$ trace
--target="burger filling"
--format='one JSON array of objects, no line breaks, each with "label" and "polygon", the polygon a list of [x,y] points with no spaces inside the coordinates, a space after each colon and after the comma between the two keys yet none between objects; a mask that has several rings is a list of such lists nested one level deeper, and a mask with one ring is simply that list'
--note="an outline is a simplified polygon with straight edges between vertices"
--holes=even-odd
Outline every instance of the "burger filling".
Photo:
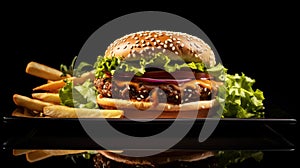
[{"label": "burger filling", "polygon": [[150,83],[144,82],[138,79],[132,79],[134,80],[129,82],[127,81],[113,81],[108,78],[104,79],[97,79],[95,82],[96,87],[101,97],[114,98],[121,99],[125,99],[129,97],[130,100],[137,101],[142,101],[147,102],[152,101],[165,102],[171,104],[178,104],[196,101],[203,100],[210,100],[212,92],[210,86],[210,81],[204,81],[199,82],[199,80],[192,80],[189,82],[176,84],[172,83]]},{"label": "burger filling", "polygon": [[[217,70],[220,75],[220,70],[224,70],[222,66],[208,70],[203,63],[193,63],[195,62],[179,64],[172,62],[168,57],[160,54],[159,54],[148,60],[141,60],[137,63],[129,63],[121,60],[115,57],[109,58],[104,58],[100,57],[95,65],[96,69],[96,78],[94,82],[96,88],[101,98],[102,97],[120,99],[129,99],[132,101],[138,101],[160,103],[166,103],[178,105],[179,104],[203,100],[209,100],[213,98],[216,93],[219,82],[215,82],[216,76],[212,76]],[[161,64],[164,69],[146,68],[150,64]],[[191,69],[194,75],[191,76]]]}]

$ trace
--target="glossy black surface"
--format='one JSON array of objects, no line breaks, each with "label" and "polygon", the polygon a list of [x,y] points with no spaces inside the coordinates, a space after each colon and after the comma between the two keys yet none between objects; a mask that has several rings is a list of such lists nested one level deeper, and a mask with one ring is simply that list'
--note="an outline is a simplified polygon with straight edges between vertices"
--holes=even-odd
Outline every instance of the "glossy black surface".
[{"label": "glossy black surface", "polygon": [[[145,137],[158,134],[168,128],[174,121],[174,119],[157,119],[147,122],[141,119],[138,121],[134,121],[126,119],[74,119],[52,118],[30,118],[8,117],[4,117],[4,128],[11,130],[8,133],[8,139],[3,144],[5,148],[11,149],[15,148],[20,149],[24,148],[39,149],[89,149],[103,149],[102,146],[94,142],[92,138],[87,134],[82,125],[87,123],[94,128],[101,127],[103,123],[107,121],[114,128],[124,134],[137,137]],[[230,118],[220,119],[218,125],[211,136],[205,142],[199,143],[198,138],[199,134],[204,122],[211,124],[218,120],[212,118],[208,119],[196,119],[191,129],[181,141],[172,148],[177,149],[189,149],[220,150],[228,149],[237,150],[294,150],[294,144],[271,127],[280,125],[281,128],[289,129],[296,125],[296,120],[291,118],[251,119],[244,119]],[[151,144],[147,144],[138,148],[147,149],[156,148],[155,144],[164,139],[157,138],[155,143]],[[184,119],[176,119],[177,124],[189,124],[194,120]],[[114,146],[117,149],[126,149],[122,144],[121,137]],[[93,138],[102,137],[100,130],[99,133],[93,135]],[[130,147],[135,149],[135,145]]]}]

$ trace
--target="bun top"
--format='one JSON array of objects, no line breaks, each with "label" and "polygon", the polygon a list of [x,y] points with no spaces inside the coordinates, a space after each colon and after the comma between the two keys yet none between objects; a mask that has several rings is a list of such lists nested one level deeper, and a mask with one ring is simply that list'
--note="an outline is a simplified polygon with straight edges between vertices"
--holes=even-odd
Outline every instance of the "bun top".
[{"label": "bun top", "polygon": [[153,31],[142,31],[134,33],[128,34],[116,40],[110,44],[105,52],[105,57],[118,57],[122,59],[131,60],[138,60],[142,57],[150,56],[152,53],[156,53],[160,52],[167,53],[171,54],[172,59],[182,59],[186,62],[202,62],[210,67],[216,65],[215,56],[210,46],[201,39],[195,36],[188,34],[180,32],[164,31],[158,30]]}]

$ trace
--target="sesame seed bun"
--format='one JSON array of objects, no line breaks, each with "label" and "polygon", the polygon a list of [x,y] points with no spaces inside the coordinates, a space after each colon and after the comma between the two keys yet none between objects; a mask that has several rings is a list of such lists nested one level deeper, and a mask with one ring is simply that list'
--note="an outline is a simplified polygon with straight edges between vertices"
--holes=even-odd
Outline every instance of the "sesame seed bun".
[{"label": "sesame seed bun", "polygon": [[122,58],[128,60],[138,60],[145,55],[142,53],[148,53],[154,50],[157,52],[158,50],[171,52],[175,55],[172,59],[181,59],[186,62],[201,62],[205,63],[209,67],[214,66],[216,63],[214,54],[210,46],[201,39],[195,36],[181,32],[177,32],[156,30],[157,31],[142,31],[126,35],[116,40],[109,45],[105,53],[105,57],[117,57]]}]

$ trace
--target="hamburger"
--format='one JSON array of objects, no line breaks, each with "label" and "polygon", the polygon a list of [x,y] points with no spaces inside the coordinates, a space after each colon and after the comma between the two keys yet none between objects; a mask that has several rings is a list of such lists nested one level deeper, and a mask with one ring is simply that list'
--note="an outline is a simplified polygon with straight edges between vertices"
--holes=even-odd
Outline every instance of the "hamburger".
[{"label": "hamburger", "polygon": [[[208,44],[198,37],[188,34],[179,32],[155,30],[153,31],[142,31],[128,34],[113,41],[107,48],[104,56],[99,56],[95,64],[95,77],[94,84],[98,93],[97,98],[97,103],[101,108],[108,109],[121,109],[125,111],[125,115],[133,112],[135,118],[147,118],[146,114],[157,114],[155,118],[176,118],[180,111],[182,111],[180,118],[187,118],[194,117],[194,112],[197,111],[196,117],[199,118],[207,117],[209,110],[217,105],[215,97],[218,92],[218,87],[223,84],[220,77],[224,69],[220,64],[217,64],[214,52]],[[142,112],[147,110],[147,113]]]}]

